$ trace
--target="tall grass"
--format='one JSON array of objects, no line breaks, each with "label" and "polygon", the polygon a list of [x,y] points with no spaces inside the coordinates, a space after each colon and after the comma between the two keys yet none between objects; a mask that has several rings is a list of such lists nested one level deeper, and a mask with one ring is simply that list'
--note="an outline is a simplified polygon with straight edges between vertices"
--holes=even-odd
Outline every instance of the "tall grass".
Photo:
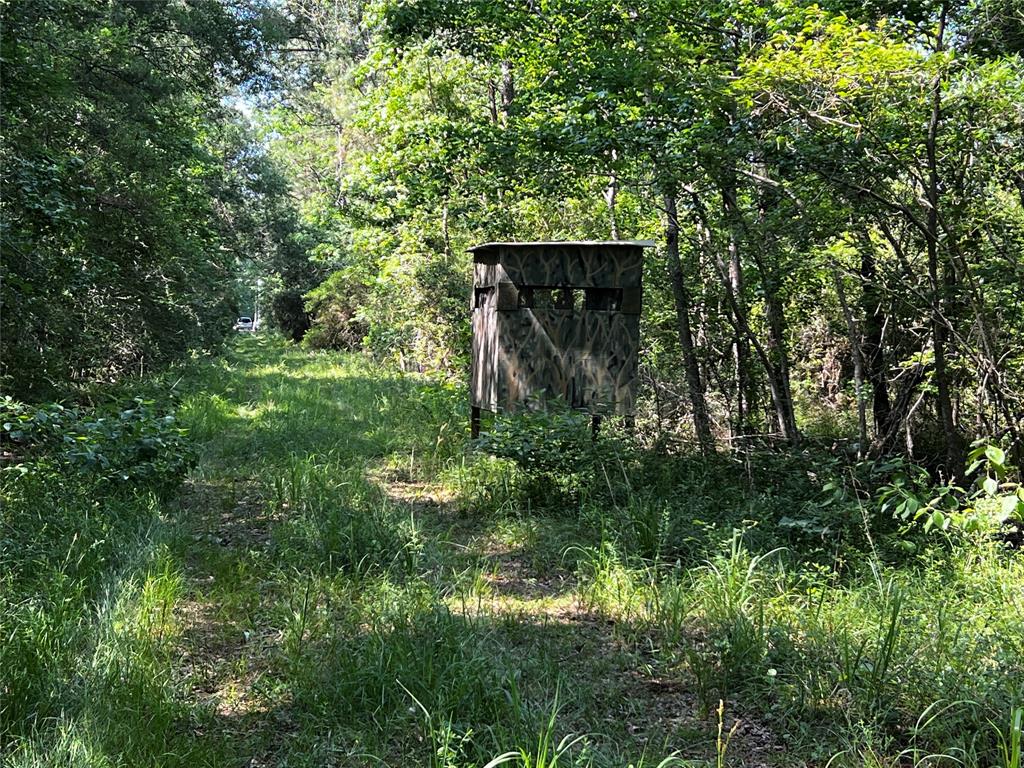
[{"label": "tall grass", "polygon": [[153,496],[145,494],[99,500],[75,477],[63,477],[59,490],[48,492],[36,484],[31,468],[24,476],[6,479],[4,486],[4,536],[0,559],[0,635],[0,753],[10,753],[9,765],[93,765],[148,764],[155,755],[168,753],[168,765],[188,761],[209,751],[184,738],[177,725],[189,710],[177,699],[169,663],[177,633],[174,608],[182,589],[181,573],[161,542],[167,535]]},{"label": "tall grass", "polygon": [[232,353],[188,372],[176,391],[199,460],[179,500],[141,484],[108,494],[88,478],[42,463],[26,472],[4,472],[0,576],[0,752],[11,766],[261,765],[594,766],[744,765],[759,739],[787,747],[778,764],[993,766],[1019,768],[1024,678],[1024,558],[984,538],[949,540],[897,560],[877,530],[878,548],[861,546],[857,534],[826,542],[824,529],[780,524],[784,519],[818,519],[819,490],[793,458],[772,456],[744,465],[734,457],[660,456],[621,440],[563,483],[534,483],[526,467],[469,450],[463,393],[454,387],[379,369],[358,355],[309,354],[255,337]]},{"label": "tall grass", "polygon": [[628,562],[609,545],[587,551],[580,561],[580,590],[586,608],[644,625],[645,631],[630,630],[631,639],[648,635],[667,670],[683,663],[689,682],[708,714],[721,697],[762,709],[773,728],[807,740],[805,748],[836,764],[939,759],[977,766],[1013,764],[1020,736],[1014,718],[1024,700],[1024,617],[1019,590],[1008,589],[1024,575],[1024,562],[995,543],[979,539],[954,554],[927,556],[912,568],[888,566],[868,556],[845,578],[818,567],[803,569],[790,551],[750,552],[740,534],[735,534],[722,552],[694,570]]}]

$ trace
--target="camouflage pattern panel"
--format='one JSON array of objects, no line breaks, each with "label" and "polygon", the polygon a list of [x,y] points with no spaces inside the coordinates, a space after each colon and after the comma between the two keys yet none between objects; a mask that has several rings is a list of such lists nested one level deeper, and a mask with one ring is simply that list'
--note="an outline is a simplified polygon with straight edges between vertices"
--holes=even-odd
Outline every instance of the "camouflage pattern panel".
[{"label": "camouflage pattern panel", "polygon": [[498,312],[498,345],[500,349],[496,372],[498,406],[512,412],[532,398],[542,400],[566,395],[569,381],[562,343],[567,318],[571,318],[571,311],[561,310],[537,311]]},{"label": "camouflage pattern panel", "polygon": [[[520,286],[559,286],[637,288],[641,286],[643,250],[641,246],[605,244],[598,246],[544,244],[531,246],[501,246],[497,248],[497,260],[490,264],[477,263],[477,267],[490,267],[505,274],[495,274],[495,283],[506,279]],[[477,258],[493,261],[489,252],[479,254]]]},{"label": "camouflage pattern panel", "polygon": [[574,374],[568,398],[572,405],[596,413],[617,413],[622,415],[633,413],[636,397],[636,377],[639,359],[639,315],[614,312],[585,311],[574,329],[575,335],[569,349],[567,363]]},{"label": "camouflage pattern panel", "polygon": [[635,380],[639,349],[639,316],[593,310],[523,309],[516,312],[498,312],[496,388],[497,406],[512,412],[529,400],[562,397],[570,406],[598,413],[631,413],[635,402]]},{"label": "camouflage pattern panel", "polygon": [[562,398],[572,406],[596,413],[631,413],[636,399],[635,379],[639,352],[639,318],[642,300],[642,264],[644,247],[650,243],[634,242],[492,243],[474,248],[473,337],[471,384],[471,404],[487,411],[515,410],[533,399]]},{"label": "camouflage pattern panel", "polygon": [[490,411],[496,411],[498,406],[498,317],[496,308],[497,298],[494,287],[474,288],[474,307],[472,311],[472,343],[470,392],[472,405]]},{"label": "camouflage pattern panel", "polygon": [[497,291],[497,308],[503,310],[513,310],[518,308],[519,304],[517,287],[509,278],[503,267],[499,264],[478,263],[474,263],[474,283],[475,289],[487,287],[494,287]]}]

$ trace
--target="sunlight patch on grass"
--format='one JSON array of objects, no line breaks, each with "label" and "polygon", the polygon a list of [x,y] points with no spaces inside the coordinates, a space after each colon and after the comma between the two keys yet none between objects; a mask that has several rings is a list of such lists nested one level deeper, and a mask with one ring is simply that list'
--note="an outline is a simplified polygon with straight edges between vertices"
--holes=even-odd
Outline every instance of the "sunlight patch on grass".
[{"label": "sunlight patch on grass", "polygon": [[[199,764],[436,764],[442,747],[446,768],[471,768],[512,749],[534,756],[538,734],[584,736],[563,765],[613,768],[681,751],[693,766],[718,764],[718,702],[724,701],[724,733],[740,720],[723,762],[730,765],[913,765],[930,749],[974,766],[999,765],[999,745],[1012,743],[1012,707],[1024,697],[1024,559],[988,540],[946,542],[903,563],[848,541],[829,547],[792,538],[772,521],[808,501],[805,479],[766,463],[771,486],[738,479],[734,460],[616,454],[608,473],[577,473],[570,483],[539,477],[468,447],[464,390],[379,368],[361,356],[307,353],[275,342],[244,339],[225,361],[206,363],[193,373],[179,414],[197,443],[198,463],[175,502],[151,498],[93,499],[86,488],[62,493],[24,485],[7,496],[18,509],[17,550],[3,543],[8,570],[0,581],[39,596],[14,603],[0,591],[7,644],[0,647],[8,687],[19,696],[3,723],[37,721],[16,734],[15,765]],[[46,503],[42,533],[28,512]]]}]

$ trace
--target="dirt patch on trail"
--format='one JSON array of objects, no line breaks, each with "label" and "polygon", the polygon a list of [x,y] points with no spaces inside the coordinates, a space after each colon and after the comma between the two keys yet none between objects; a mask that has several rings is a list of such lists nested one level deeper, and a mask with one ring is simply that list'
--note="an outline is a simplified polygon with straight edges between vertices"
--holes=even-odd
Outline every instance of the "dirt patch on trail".
[{"label": "dirt patch on trail", "polygon": [[[175,618],[180,631],[176,645],[177,661],[175,667],[185,689],[216,717],[204,728],[215,732],[208,735],[227,739],[260,755],[272,752],[289,731],[289,724],[279,721],[288,707],[274,683],[274,663],[282,637],[280,629],[252,625],[250,603],[225,601],[220,580],[251,568],[252,556],[269,548],[273,528],[287,510],[274,510],[259,493],[254,482],[238,480],[228,483],[188,482],[179,498],[183,522],[189,531],[185,536],[186,596],[175,607]],[[204,726],[196,725],[196,736],[203,736]],[[262,765],[256,757],[249,765]],[[251,600],[259,602],[258,591]]]},{"label": "dirt patch on trail", "polygon": [[279,633],[260,634],[245,630],[233,623],[217,617],[216,604],[192,600],[185,602],[178,609],[178,620],[181,627],[179,667],[188,678],[189,686],[196,697],[207,702],[219,716],[235,718],[268,711],[272,703],[259,694],[263,679],[271,671],[267,662],[268,652],[279,642]]},{"label": "dirt patch on trail", "polygon": [[378,470],[369,474],[369,479],[374,482],[388,500],[399,505],[410,507],[417,512],[426,512],[442,516],[454,513],[455,494],[441,484],[424,482],[414,479],[407,471],[398,471],[393,470]]},{"label": "dirt patch on trail", "polygon": [[563,596],[576,592],[577,580],[574,575],[566,573],[558,573],[541,576],[534,574],[525,559],[514,556],[501,557],[492,562],[492,571],[484,576],[485,581],[493,596],[515,599],[521,601],[533,601]]},{"label": "dirt patch on trail", "polygon": [[520,628],[510,634],[512,644],[523,642],[524,652],[531,652],[539,636],[557,656],[559,667],[569,679],[587,680],[602,675],[606,697],[598,706],[597,722],[570,723],[577,732],[623,727],[629,738],[659,754],[674,750],[684,759],[714,762],[717,749],[727,738],[726,763],[749,768],[771,768],[785,763],[785,748],[770,728],[745,714],[739,701],[726,701],[719,743],[719,721],[715,707],[701,701],[685,667],[670,665],[653,651],[657,639],[627,619],[603,614],[586,603],[577,575],[559,563],[540,563],[531,546],[512,545],[489,533],[482,521],[459,514],[451,491],[405,477],[403,473],[380,472],[371,476],[388,499],[439,525],[450,540],[442,543],[459,551],[464,561],[478,569],[473,583],[456,590],[445,600],[452,611],[515,621]]},{"label": "dirt patch on trail", "polygon": [[218,484],[189,480],[186,484],[179,498],[180,505],[192,522],[193,538],[198,541],[205,541],[225,547],[231,547],[244,550],[263,549],[269,545],[273,526],[281,520],[286,509],[276,510],[262,497],[256,484],[248,480],[238,480],[227,483]]}]

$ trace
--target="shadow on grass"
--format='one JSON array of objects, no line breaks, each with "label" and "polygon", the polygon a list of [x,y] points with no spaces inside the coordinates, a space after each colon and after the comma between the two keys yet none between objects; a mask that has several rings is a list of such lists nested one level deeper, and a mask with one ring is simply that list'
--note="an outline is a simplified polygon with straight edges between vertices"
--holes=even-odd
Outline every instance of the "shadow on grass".
[{"label": "shadow on grass", "polygon": [[[839,575],[838,554],[864,562],[860,507],[822,504],[822,490],[845,469],[841,461],[806,453],[712,457],[666,456],[635,449],[609,476],[584,478],[563,495],[517,480],[498,494],[499,472],[491,460],[469,454],[461,392],[413,377],[383,374],[358,356],[314,356],[270,346],[239,350],[224,373],[185,407],[206,447],[196,480],[215,485],[223,498],[189,523],[199,536],[196,578],[205,567],[215,586],[197,588],[197,602],[217,603],[225,612],[216,619],[256,636],[260,673],[254,678],[235,674],[248,652],[237,651],[214,682],[218,691],[238,689],[245,706],[213,708],[212,729],[240,735],[239,748],[266,764],[370,763],[370,753],[394,765],[426,763],[448,749],[454,764],[478,764],[511,747],[533,744],[558,695],[557,733],[591,733],[598,764],[624,764],[640,755],[682,750],[693,756],[714,756],[714,732],[698,712],[687,662],[656,657],[657,630],[616,618],[596,618],[584,610],[576,570],[589,557],[620,557],[602,575],[614,591],[619,572],[656,563],[680,574],[721,554],[736,528],[748,556],[784,547],[777,556],[780,594],[756,604],[786,616],[763,644],[805,678],[819,661],[835,667],[835,627],[816,624],[791,579],[810,575],[824,606],[826,593],[874,621],[872,584],[852,567]],[[786,733],[810,742],[832,724],[805,722],[815,710],[839,719],[831,677],[823,675],[824,704],[804,698],[803,680],[794,681],[790,705],[766,683],[752,698],[764,713],[787,705],[803,719]],[[745,760],[757,763],[778,744],[764,728],[737,737]],[[708,657],[728,655],[729,638],[707,638]],[[759,627],[743,596],[725,607]],[[896,734],[904,725],[882,723],[870,734]],[[861,584],[845,598],[839,576]],[[678,622],[689,632],[693,621],[684,604]],[[807,650],[807,627],[823,633]],[[837,679],[863,676],[855,663]],[[785,519],[814,525],[786,527]]]},{"label": "shadow on grass", "polygon": [[521,617],[458,614],[434,606],[359,629],[340,624],[322,634],[306,636],[300,645],[282,645],[273,666],[288,691],[258,705],[218,714],[216,726],[223,733],[246,734],[246,751],[255,764],[322,765],[329,758],[376,758],[392,766],[430,764],[440,745],[448,745],[452,765],[479,765],[512,748],[534,749],[555,711],[554,744],[569,735],[584,735],[594,766],[621,765],[677,751],[704,760],[714,755],[714,723],[701,714],[694,696],[682,685],[650,675],[634,649],[624,647],[607,621],[583,616],[527,621]]}]

